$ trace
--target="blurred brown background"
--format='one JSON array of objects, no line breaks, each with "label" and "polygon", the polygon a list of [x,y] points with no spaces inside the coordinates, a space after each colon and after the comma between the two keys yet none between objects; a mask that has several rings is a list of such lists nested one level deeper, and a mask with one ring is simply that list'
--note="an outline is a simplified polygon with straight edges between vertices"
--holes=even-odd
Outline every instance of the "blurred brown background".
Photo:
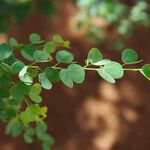
[{"label": "blurred brown background", "polygon": [[[124,78],[113,85],[110,84],[104,81],[94,72],[87,72],[85,83],[81,85],[77,85],[72,89],[67,88],[61,83],[54,85],[53,89],[49,91],[43,91],[44,102],[49,108],[47,121],[48,125],[49,133],[55,138],[56,142],[52,149],[53,150],[150,150],[150,83],[138,73],[131,72],[127,72]],[[82,36],[71,29],[70,22],[76,10],[76,9],[70,0],[63,0],[59,7],[59,11],[50,19],[37,13],[31,14],[23,23],[14,23],[11,27],[11,35],[22,42],[27,42],[27,36],[33,32],[41,34],[44,39],[49,39],[54,34],[59,34],[71,41],[72,51],[75,54],[76,60],[83,64],[88,52],[94,45],[87,41]],[[126,48],[130,47],[136,50],[139,54],[140,58],[144,59],[144,63],[150,63],[150,29],[139,28],[129,40],[127,41]],[[0,124],[0,150],[40,150],[40,146],[36,143],[29,145],[25,144],[22,138],[12,139],[4,134],[4,124]],[[106,45],[98,45],[97,47],[103,52],[105,56],[115,60],[120,61],[120,51],[107,50]],[[7,36],[1,35],[0,40],[3,41],[7,40]]]}]

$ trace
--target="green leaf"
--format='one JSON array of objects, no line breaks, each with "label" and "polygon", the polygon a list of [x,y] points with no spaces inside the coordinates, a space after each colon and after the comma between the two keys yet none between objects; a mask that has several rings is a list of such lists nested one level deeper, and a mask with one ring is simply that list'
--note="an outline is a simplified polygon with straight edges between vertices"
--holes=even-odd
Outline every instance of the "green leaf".
[{"label": "green leaf", "polygon": [[124,73],[123,67],[121,66],[122,65],[116,62],[111,61],[113,62],[108,63],[103,67],[107,73],[111,75],[114,79],[118,79],[123,77]]},{"label": "green leaf", "polygon": [[25,66],[19,73],[19,79],[25,83],[25,84],[30,85],[33,83],[33,80],[31,76],[29,76],[29,74],[27,72],[28,66]]},{"label": "green leaf", "polygon": [[45,73],[40,73],[39,76],[39,82],[40,82],[42,87],[46,89],[51,89],[52,87],[52,85],[50,81],[47,77]]},{"label": "green leaf", "polygon": [[141,73],[149,80],[150,80],[150,64],[147,64],[143,66],[140,70]]},{"label": "green leaf", "polygon": [[40,115],[45,118],[46,116],[47,118],[47,114],[46,114],[48,110],[49,109],[45,106],[43,107],[41,107],[40,111]]},{"label": "green leaf", "polygon": [[42,100],[41,96],[38,95],[41,93],[41,85],[38,83],[34,83],[36,84],[32,85],[30,91],[29,96],[32,101],[36,103],[38,103],[42,102]]},{"label": "green leaf", "polygon": [[33,79],[31,78],[32,77],[27,74],[26,74],[22,76],[19,76],[20,80],[24,82],[25,84],[30,85],[33,83]]},{"label": "green leaf", "polygon": [[21,55],[25,58],[30,61],[33,61],[34,60],[33,57],[34,52],[37,50],[36,46],[30,45],[28,45],[21,51]]},{"label": "green leaf", "polygon": [[18,73],[24,68],[25,64],[21,61],[16,61],[18,62],[13,63],[11,67],[11,70],[14,74]]},{"label": "green leaf", "polygon": [[0,112],[4,110],[6,108],[7,104],[5,101],[1,100],[0,103]]},{"label": "green leaf", "polygon": [[51,60],[50,58],[51,58],[49,54],[48,55],[45,51],[37,50],[36,50],[33,55],[34,60],[37,62],[47,62]]},{"label": "green leaf", "polygon": [[11,90],[11,94],[17,103],[19,103],[23,100],[24,96],[22,93],[19,93],[18,88],[17,86],[12,86]]},{"label": "green leaf", "polygon": [[19,76],[22,76],[26,74],[27,72],[28,66],[24,66],[20,72],[19,71]]},{"label": "green leaf", "polygon": [[102,60],[95,63],[93,63],[93,65],[98,66],[102,66],[107,64],[111,62],[111,60],[105,59]]},{"label": "green leaf", "polygon": [[19,117],[26,127],[27,126],[28,126],[29,123],[34,122],[41,122],[47,115],[46,116],[47,111],[47,107],[40,107],[37,105],[29,105],[23,113],[22,111],[20,115],[19,116]]},{"label": "green leaf", "polygon": [[136,52],[132,49],[125,49],[122,53],[122,61],[126,64],[128,64],[136,62],[138,60],[138,56]]},{"label": "green leaf", "polygon": [[26,117],[30,123],[31,122],[32,122],[36,120],[36,117],[40,115],[40,107],[39,107],[36,105],[30,105],[30,107],[29,105],[25,111]]},{"label": "green leaf", "polygon": [[11,78],[7,76],[4,76],[4,75],[0,77],[0,86],[2,86],[6,87],[11,85]]},{"label": "green leaf", "polygon": [[0,44],[0,57],[1,61],[3,59],[5,59],[11,56],[13,50],[11,46],[8,44]]},{"label": "green leaf", "polygon": [[32,128],[27,128],[23,136],[26,143],[29,144],[33,143],[33,138],[35,134],[35,130]]},{"label": "green leaf", "polygon": [[38,83],[36,83],[32,85],[30,91],[31,92],[35,93],[36,94],[40,94],[41,92],[41,85]]},{"label": "green leaf", "polygon": [[103,56],[101,52],[96,48],[92,48],[89,52],[88,55],[88,59],[90,63],[95,63],[103,59]]},{"label": "green leaf", "polygon": [[40,140],[46,144],[48,144],[46,145],[50,147],[50,145],[54,144],[54,139],[46,133],[47,129],[47,125],[44,123],[39,123],[36,128],[36,134],[39,140]]},{"label": "green leaf", "polygon": [[63,47],[66,48],[70,48],[70,42],[68,41],[63,41]]},{"label": "green leaf", "polygon": [[84,81],[85,77],[85,72],[83,68],[84,67],[82,67],[79,65],[76,64],[72,64],[68,66],[68,70],[69,76],[75,83],[82,83]]},{"label": "green leaf", "polygon": [[9,90],[7,88],[1,87],[0,88],[0,98],[8,98],[10,95]]},{"label": "green leaf", "polygon": [[21,123],[19,121],[15,126],[12,131],[11,136],[15,138],[21,135],[22,131],[23,131],[23,127]]},{"label": "green leaf", "polygon": [[69,75],[69,73],[67,69],[62,69],[59,74],[61,81],[67,86],[71,88],[73,87],[73,82]]},{"label": "green leaf", "polygon": [[35,66],[30,66],[28,69],[28,73],[32,78],[36,78],[38,76],[39,70],[38,65],[37,67]]},{"label": "green leaf", "polygon": [[28,94],[30,90],[30,86],[26,85],[24,82],[18,81],[16,84],[16,85],[18,88],[18,92],[19,92],[25,95],[29,95]]},{"label": "green leaf", "polygon": [[10,69],[11,67],[7,64],[3,62],[0,63],[0,68],[3,68],[1,69],[8,73],[12,70]]},{"label": "green leaf", "polygon": [[39,138],[42,138],[41,134],[43,134],[47,129],[47,125],[44,123],[39,123],[36,127],[36,133]]},{"label": "green leaf", "polygon": [[17,46],[18,44],[17,40],[14,38],[10,38],[9,42],[11,46]]},{"label": "green leaf", "polygon": [[20,103],[23,99],[25,95],[28,95],[30,89],[29,86],[20,81],[18,82],[13,86],[11,88],[11,94],[17,103]]},{"label": "green leaf", "polygon": [[56,53],[56,60],[60,63],[71,63],[73,61],[74,57],[75,56],[71,55],[73,54],[65,50],[62,50]]},{"label": "green leaf", "polygon": [[54,35],[53,38],[54,41],[58,43],[63,43],[63,40],[61,36],[59,35]]},{"label": "green leaf", "polygon": [[58,82],[60,80],[59,75],[59,71],[55,69],[48,67],[44,70],[44,71],[48,79],[52,82]]},{"label": "green leaf", "polygon": [[108,73],[107,72],[104,68],[100,68],[99,70],[98,68],[98,72],[101,77],[105,80],[111,83],[115,83],[115,81],[113,77]]},{"label": "green leaf", "polygon": [[11,65],[17,61],[19,61],[15,58],[16,57],[12,55],[6,59],[5,60],[6,63],[10,65]]},{"label": "green leaf", "polygon": [[106,63],[104,67],[98,69],[98,72],[101,77],[107,81],[111,83],[115,83],[115,79],[119,79],[119,78],[123,77],[124,73],[124,71],[122,67],[119,63],[115,62],[111,61],[113,62],[107,63]]},{"label": "green leaf", "polygon": [[49,53],[53,53],[56,49],[56,47],[54,43],[52,42],[48,42],[44,44],[44,51],[48,52]]},{"label": "green leaf", "polygon": [[23,126],[22,125],[17,118],[15,118],[10,121],[9,122],[7,126],[6,127],[5,133],[8,134],[9,134],[13,137],[15,138],[19,136],[22,132],[23,130]]},{"label": "green leaf", "polygon": [[32,33],[31,35],[30,33],[29,39],[31,43],[36,44],[40,43],[41,41],[40,42],[41,38],[40,35],[36,34],[37,33]]},{"label": "green leaf", "polygon": [[38,95],[34,93],[30,93],[29,96],[32,101],[36,103],[41,103],[42,101],[42,100],[41,96]]}]

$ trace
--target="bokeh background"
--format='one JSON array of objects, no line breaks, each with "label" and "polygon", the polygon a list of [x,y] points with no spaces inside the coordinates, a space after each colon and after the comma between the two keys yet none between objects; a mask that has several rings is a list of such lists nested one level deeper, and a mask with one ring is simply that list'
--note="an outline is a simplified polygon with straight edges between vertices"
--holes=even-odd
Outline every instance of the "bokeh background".
[{"label": "bokeh background", "polygon": [[[77,85],[72,89],[67,88],[62,83],[57,84],[49,91],[43,91],[42,95],[43,95],[44,102],[49,108],[47,121],[48,125],[48,132],[55,138],[56,142],[52,149],[53,150],[150,150],[150,84],[140,73],[126,72],[125,77],[114,85],[108,83],[101,79],[98,75],[93,72],[87,72],[85,83],[81,85]],[[32,11],[21,21],[8,21],[9,30],[6,32],[0,32],[0,43],[6,42],[11,37],[15,37],[18,41],[26,43],[28,42],[28,35],[31,33],[40,33],[44,40],[49,40],[53,34],[60,34],[65,39],[70,40],[71,44],[71,50],[74,54],[77,61],[83,64],[89,50],[93,47],[99,48],[104,54],[107,57],[120,62],[120,56],[121,52],[113,47],[108,49],[108,43],[103,43],[99,42],[95,43],[86,38],[82,32],[77,30],[73,27],[75,15],[79,13],[79,9],[72,0],[57,0],[55,3],[56,7],[51,16],[46,16],[40,13],[41,5],[40,5]],[[143,64],[150,63],[150,28],[141,26],[139,26],[134,32],[132,36],[128,37],[125,42],[124,48],[134,48],[138,53],[140,58],[144,60]],[[35,143],[30,145],[25,144],[22,138],[13,139],[4,134],[4,124],[0,122],[0,150],[40,150],[39,144]],[[134,0],[124,0],[125,3],[131,5]],[[115,31],[109,35],[112,40],[115,35]],[[101,22],[104,29],[106,25],[105,22]],[[0,6],[0,10],[5,7]],[[148,6],[150,5],[150,1],[148,1]]]}]

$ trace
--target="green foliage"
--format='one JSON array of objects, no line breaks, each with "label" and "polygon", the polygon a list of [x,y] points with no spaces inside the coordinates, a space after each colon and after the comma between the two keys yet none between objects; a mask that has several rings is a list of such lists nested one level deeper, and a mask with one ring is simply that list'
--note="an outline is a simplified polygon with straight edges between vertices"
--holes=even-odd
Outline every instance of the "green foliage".
[{"label": "green foliage", "polygon": [[[77,28],[82,31],[82,29],[86,30],[85,35],[87,38],[95,42],[107,42],[112,47],[113,46],[118,49],[122,49],[124,40],[131,36],[136,28],[140,26],[148,27],[150,24],[150,17],[148,13],[149,5],[145,0],[135,0],[132,5],[125,1],[113,0],[75,0],[75,2],[80,11],[76,18],[77,18],[76,23]],[[106,23],[109,30],[109,26],[110,27],[115,29],[118,36],[115,38],[116,42],[114,40],[114,35],[112,39],[108,31],[104,30],[102,26],[98,23],[95,23],[95,21],[91,21],[96,19],[96,22],[102,22]]]},{"label": "green foliage", "polygon": [[40,82],[42,87],[46,89],[51,89],[52,87],[52,85],[50,81],[44,72],[42,73],[40,73],[39,76],[39,82]]},{"label": "green foliage", "polygon": [[[49,0],[36,1],[28,0],[0,0],[0,32],[8,33],[9,31],[9,27],[11,22],[18,22],[22,21],[31,13],[35,11],[37,11],[45,16],[50,16],[54,13],[56,9],[56,5],[54,1],[53,2]],[[16,41],[13,39],[11,39],[11,43],[16,44]],[[40,12],[39,10],[40,7]]]},{"label": "green foliage", "polygon": [[147,64],[143,66],[140,70],[141,73],[149,80],[150,80],[150,64]]},{"label": "green foliage", "polygon": [[[121,59],[122,57],[123,64],[113,61],[109,59],[104,59],[102,53],[96,48],[92,48],[87,55],[87,59],[84,66],[79,65],[74,59],[73,54],[68,50],[62,50],[66,45],[64,45],[64,41],[66,42],[61,36],[55,35],[52,40],[46,42],[40,38],[40,36],[34,33],[29,36],[29,44],[25,45],[18,42],[13,38],[10,39],[9,43],[1,44],[0,49],[0,121],[7,122],[6,130],[6,134],[10,134],[11,136],[15,138],[22,134],[25,142],[29,144],[33,143],[36,138],[40,141],[43,150],[49,150],[51,146],[54,142],[53,138],[47,134],[47,127],[43,120],[47,117],[48,108],[46,106],[42,106],[42,101],[43,101],[41,96],[42,88],[51,90],[53,84],[59,81],[61,81],[68,87],[72,88],[75,84],[80,84],[84,82],[85,78],[85,71],[94,71],[105,80],[111,83],[115,83],[119,79],[123,77],[125,71],[139,71],[145,77],[150,80],[150,64],[147,64],[140,68],[125,68],[126,65],[136,64],[142,62],[138,58],[137,54],[134,50],[130,49],[125,49],[122,53]],[[20,52],[24,59],[14,57],[19,56]],[[60,51],[57,51],[58,48]],[[71,47],[67,45],[69,48]]]},{"label": "green foliage", "polygon": [[33,55],[36,50],[36,46],[32,45],[26,45],[21,51],[21,55],[26,59],[30,61],[33,61],[34,60]]}]

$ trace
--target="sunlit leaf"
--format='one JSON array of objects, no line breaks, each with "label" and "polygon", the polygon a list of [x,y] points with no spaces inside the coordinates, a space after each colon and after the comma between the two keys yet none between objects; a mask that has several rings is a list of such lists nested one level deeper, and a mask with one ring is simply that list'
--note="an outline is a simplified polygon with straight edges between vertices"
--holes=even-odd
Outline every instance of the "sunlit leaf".
[{"label": "sunlit leaf", "polygon": [[103,59],[103,56],[101,52],[96,48],[92,48],[89,52],[88,54],[88,58],[89,62],[94,63],[95,63]]},{"label": "sunlit leaf", "polygon": [[99,70],[98,68],[98,72],[101,77],[105,80],[111,83],[115,83],[115,79],[108,73],[107,72],[104,68],[100,68]]},{"label": "sunlit leaf", "polygon": [[72,64],[68,66],[68,70],[69,76],[75,83],[82,83],[84,81],[85,77],[85,72],[83,68],[84,67],[82,67],[79,65],[76,64]]},{"label": "sunlit leaf", "polygon": [[39,82],[40,82],[42,87],[46,89],[51,89],[52,87],[52,85],[50,81],[47,77],[45,73],[40,73],[39,76]]},{"label": "sunlit leaf", "polygon": [[73,82],[71,78],[70,77],[69,73],[67,69],[62,69],[59,74],[61,81],[67,86],[71,88],[73,87]]}]

